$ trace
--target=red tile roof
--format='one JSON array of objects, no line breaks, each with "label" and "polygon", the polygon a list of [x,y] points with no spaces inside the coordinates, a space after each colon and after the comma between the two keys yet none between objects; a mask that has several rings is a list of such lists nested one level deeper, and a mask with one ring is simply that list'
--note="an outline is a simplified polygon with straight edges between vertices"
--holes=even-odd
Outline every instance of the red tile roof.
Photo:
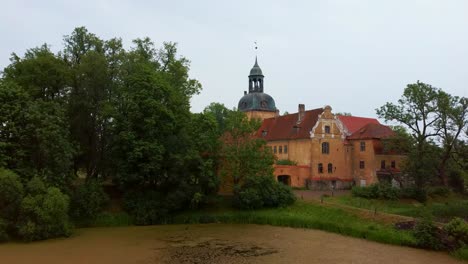
[{"label": "red tile roof", "polygon": [[373,124],[380,124],[378,120],[374,118],[368,118],[352,116],[343,116],[339,115],[338,118],[348,130],[348,132],[352,134],[358,130],[359,129],[370,123]]},{"label": "red tile roof", "polygon": [[389,127],[384,125],[378,124],[370,123],[356,131],[351,135],[346,138],[350,140],[357,139],[378,139],[393,136],[394,134],[393,130]]},{"label": "red tile roof", "polygon": [[310,138],[310,132],[315,125],[318,119],[318,115],[323,114],[323,109],[321,108],[306,111],[303,120],[297,125],[298,117],[298,113],[291,114],[265,119],[260,127],[257,132],[257,136],[264,139],[268,141],[280,140],[293,139],[305,139]]}]

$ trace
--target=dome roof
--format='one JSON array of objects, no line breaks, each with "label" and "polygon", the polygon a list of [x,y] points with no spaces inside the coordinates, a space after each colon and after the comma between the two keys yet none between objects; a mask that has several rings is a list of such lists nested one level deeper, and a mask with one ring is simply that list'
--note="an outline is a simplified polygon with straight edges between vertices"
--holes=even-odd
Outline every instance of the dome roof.
[{"label": "dome roof", "polygon": [[273,98],[269,95],[265,93],[251,93],[244,95],[240,100],[238,106],[238,110],[243,112],[255,110],[275,112],[276,110],[275,102]]},{"label": "dome roof", "polygon": [[256,57],[255,63],[253,67],[250,71],[250,75],[249,76],[259,75],[263,76],[263,75],[262,71],[257,62],[257,58]]}]

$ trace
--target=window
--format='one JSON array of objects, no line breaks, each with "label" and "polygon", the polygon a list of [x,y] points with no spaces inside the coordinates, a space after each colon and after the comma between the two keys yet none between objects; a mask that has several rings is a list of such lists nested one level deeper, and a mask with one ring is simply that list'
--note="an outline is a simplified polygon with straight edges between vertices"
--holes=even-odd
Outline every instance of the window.
[{"label": "window", "polygon": [[391,168],[396,168],[396,162],[395,161],[391,161]]},{"label": "window", "polygon": [[325,126],[325,132],[326,134],[330,134],[330,126]]},{"label": "window", "polygon": [[360,169],[364,169],[365,167],[365,162],[364,161],[360,161],[359,165]]},{"label": "window", "polygon": [[381,163],[381,169],[385,169],[386,167],[386,166],[385,162],[386,164],[385,160],[382,160]]},{"label": "window", "polygon": [[279,154],[282,154],[282,146],[279,146],[279,150],[278,148]]},{"label": "window", "polygon": [[328,168],[328,173],[333,173],[333,165],[330,163],[329,162],[327,168],[328,166],[327,170]]},{"label": "window", "polygon": [[327,142],[323,142],[322,145],[322,154],[329,154],[329,143]]},{"label": "window", "polygon": [[287,154],[288,152],[288,146],[286,145],[284,145],[284,154]]},{"label": "window", "polygon": [[366,150],[366,145],[364,141],[363,141],[361,142],[360,143],[360,151],[362,152]]},{"label": "window", "polygon": [[278,153],[277,152],[277,147],[275,146],[274,145],[273,150],[274,154]]},{"label": "window", "polygon": [[267,131],[265,130],[262,131],[262,135],[264,138],[267,134]]},{"label": "window", "polygon": [[323,165],[324,164],[320,163],[318,165],[318,173],[323,173]]}]

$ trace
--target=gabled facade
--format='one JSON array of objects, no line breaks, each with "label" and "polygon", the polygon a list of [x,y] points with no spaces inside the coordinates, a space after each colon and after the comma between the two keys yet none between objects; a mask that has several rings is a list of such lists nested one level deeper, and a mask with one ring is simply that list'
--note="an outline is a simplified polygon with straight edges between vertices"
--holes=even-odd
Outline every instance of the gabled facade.
[{"label": "gabled facade", "polygon": [[333,115],[331,106],[305,111],[304,105],[300,105],[297,113],[265,119],[256,135],[266,140],[268,146],[272,149],[278,160],[288,160],[296,165],[275,165],[275,175],[278,180],[295,187],[307,187],[315,189],[334,187],[338,189],[347,188],[355,184],[363,186],[387,179],[384,174],[388,175],[390,167],[392,173],[398,173],[403,157],[402,155],[388,154],[384,153],[382,140],[393,135],[393,131],[388,127],[381,124],[375,119],[358,117]]},{"label": "gabled facade", "polygon": [[331,106],[327,106],[306,111],[304,104],[299,104],[297,113],[279,116],[273,98],[269,95],[264,93],[264,77],[256,59],[254,66],[250,72],[249,79],[249,93],[245,92],[239,102],[238,109],[246,113],[249,118],[262,119],[262,124],[256,133],[257,137],[265,139],[275,155],[280,162],[295,165],[275,165],[275,176],[277,180],[294,187],[308,187],[314,189],[328,188],[332,187],[337,189],[346,188],[356,185],[364,186],[381,181],[390,181],[393,176],[399,173],[403,155],[392,154],[386,153],[383,147],[383,140],[394,133],[390,128],[379,123],[378,119],[349,116],[341,116],[333,114]]}]

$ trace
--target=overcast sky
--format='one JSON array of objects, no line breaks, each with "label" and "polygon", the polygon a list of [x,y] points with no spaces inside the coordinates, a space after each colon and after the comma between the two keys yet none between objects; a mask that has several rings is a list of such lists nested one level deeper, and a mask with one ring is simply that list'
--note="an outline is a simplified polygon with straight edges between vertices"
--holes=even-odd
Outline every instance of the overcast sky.
[{"label": "overcast sky", "polygon": [[[298,103],[304,103],[308,109],[331,105],[334,111],[349,112],[357,116],[376,117],[375,109],[388,101],[396,101],[401,95],[406,84],[419,80],[441,88],[454,95],[468,96],[468,0],[379,0],[237,1],[176,1],[119,1],[115,0],[45,1],[0,0],[0,68],[7,66],[11,52],[23,54],[25,50],[46,43],[51,44],[54,51],[61,49],[63,36],[71,33],[75,27],[84,26],[103,39],[121,36],[128,49],[132,39],[148,36],[159,46],[163,41],[178,42],[179,53],[191,61],[191,77],[199,80],[203,86],[201,94],[192,98],[192,112],[199,112],[211,102],[220,102],[231,108],[236,107],[244,91],[248,89],[248,75],[257,54],[260,66],[265,76],[265,92],[272,96],[281,112],[296,112]],[[259,42],[259,50],[255,51],[253,41]]]}]

